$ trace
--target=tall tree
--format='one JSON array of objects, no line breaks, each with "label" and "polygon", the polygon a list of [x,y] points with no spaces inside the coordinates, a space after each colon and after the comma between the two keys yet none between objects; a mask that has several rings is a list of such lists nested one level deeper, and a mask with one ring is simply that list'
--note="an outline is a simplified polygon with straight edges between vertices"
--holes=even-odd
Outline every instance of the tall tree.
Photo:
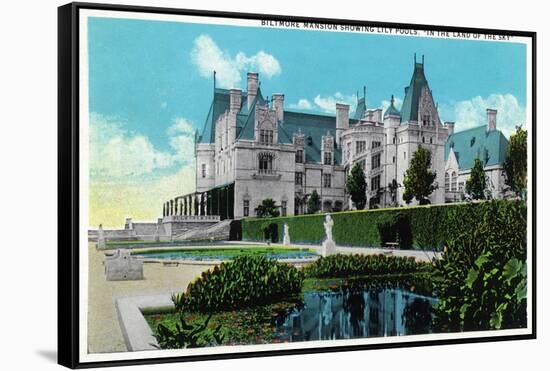
[{"label": "tall tree", "polygon": [[527,186],[527,131],[518,126],[515,134],[511,135],[506,158],[504,163],[505,177],[505,182],[516,195],[522,195]]},{"label": "tall tree", "polygon": [[255,209],[257,217],[266,218],[273,217],[277,217],[280,215],[279,206],[277,206],[274,200],[270,198],[268,198],[263,200],[261,204]]},{"label": "tall tree", "polygon": [[487,188],[485,172],[481,160],[476,157],[470,176],[466,182],[465,188],[465,192],[470,195],[473,199],[477,200],[486,198],[485,193]]},{"label": "tall tree", "polygon": [[429,203],[428,197],[437,187],[434,183],[436,176],[436,172],[430,170],[431,162],[431,152],[421,146],[419,146],[412,156],[409,166],[405,174],[404,181],[403,183],[405,188],[403,198],[408,204],[415,198],[421,205]]},{"label": "tall tree", "polygon": [[320,197],[316,190],[313,190],[313,191],[309,197],[307,203],[307,213],[309,214],[313,214],[319,211],[320,210],[321,202]]},{"label": "tall tree", "polygon": [[359,210],[364,209],[366,202],[366,190],[367,186],[365,176],[362,168],[357,162],[352,168],[351,172],[348,176],[346,182],[346,188],[351,197],[351,199],[355,206]]}]

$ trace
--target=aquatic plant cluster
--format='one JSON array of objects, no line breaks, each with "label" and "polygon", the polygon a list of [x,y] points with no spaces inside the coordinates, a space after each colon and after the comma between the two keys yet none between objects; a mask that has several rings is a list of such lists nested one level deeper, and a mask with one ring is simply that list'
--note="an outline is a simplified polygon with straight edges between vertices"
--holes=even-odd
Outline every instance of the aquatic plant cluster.
[{"label": "aquatic plant cluster", "polygon": [[189,285],[185,293],[175,298],[176,307],[181,309],[208,312],[213,312],[225,310],[230,310],[268,304],[278,302],[300,294],[304,277],[303,272],[294,267],[260,255],[242,255],[227,263],[223,263],[209,271],[203,272],[201,276]]}]

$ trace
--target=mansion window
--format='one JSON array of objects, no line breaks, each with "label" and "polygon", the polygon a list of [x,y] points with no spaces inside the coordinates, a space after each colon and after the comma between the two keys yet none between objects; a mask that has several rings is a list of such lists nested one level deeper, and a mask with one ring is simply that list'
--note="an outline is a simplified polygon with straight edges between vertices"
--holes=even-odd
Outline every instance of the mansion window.
[{"label": "mansion window", "polygon": [[260,132],[260,143],[265,144],[273,144],[273,140],[274,136],[273,134],[273,130],[267,130],[261,129]]},{"label": "mansion window", "polygon": [[259,161],[259,172],[262,173],[271,173],[273,170],[273,155],[268,153],[263,153],[258,156]]},{"label": "mansion window", "polygon": [[393,144],[396,144],[396,138],[394,135],[393,140]]},{"label": "mansion window", "polygon": [[281,216],[287,216],[287,201],[282,201],[281,204]]},{"label": "mansion window", "polygon": [[381,177],[379,174],[371,179],[371,191],[376,191],[380,189],[380,181]]},{"label": "mansion window", "polygon": [[381,146],[381,142],[379,141],[373,141],[372,144],[372,149],[377,148]]},{"label": "mansion window", "polygon": [[295,175],[295,184],[300,186],[303,185],[303,173],[301,172],[296,172]]},{"label": "mansion window", "polygon": [[422,118],[422,123],[425,127],[426,126],[430,125],[430,120],[431,122],[430,115],[423,115]]},{"label": "mansion window", "polygon": [[393,156],[392,159],[392,163],[395,163],[396,161],[396,156]]},{"label": "mansion window", "polygon": [[206,164],[201,164],[201,174],[202,178],[206,178]]},{"label": "mansion window", "polygon": [[243,215],[244,217],[248,217],[249,215],[249,207],[250,201],[248,200],[244,200],[243,203]]},{"label": "mansion window", "polygon": [[449,173],[445,173],[445,189],[446,191],[450,191],[451,190],[450,187],[450,177]]},{"label": "mansion window", "polygon": [[363,153],[366,149],[366,142],[364,141],[356,141],[356,154],[358,154]]},{"label": "mansion window", "polygon": [[376,169],[380,167],[381,161],[381,154],[379,153],[373,156],[372,155],[371,163],[371,167],[372,169]]},{"label": "mansion window", "polygon": [[360,161],[359,164],[359,165],[364,172],[366,169],[366,159],[365,161],[364,159]]},{"label": "mansion window", "polygon": [[451,191],[456,191],[458,190],[457,173],[453,171],[451,175]]},{"label": "mansion window", "polygon": [[332,165],[332,152],[324,152],[324,165]]},{"label": "mansion window", "polygon": [[302,163],[304,162],[303,157],[304,159],[304,154],[303,150],[299,149],[300,150],[296,150],[295,158],[295,162],[298,163]]},{"label": "mansion window", "polygon": [[331,174],[323,174],[323,187],[326,188],[330,188],[331,186]]}]

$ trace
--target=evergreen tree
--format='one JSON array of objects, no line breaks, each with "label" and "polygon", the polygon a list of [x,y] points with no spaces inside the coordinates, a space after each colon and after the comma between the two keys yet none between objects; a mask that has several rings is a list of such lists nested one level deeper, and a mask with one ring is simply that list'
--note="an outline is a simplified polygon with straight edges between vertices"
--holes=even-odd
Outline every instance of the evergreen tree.
[{"label": "evergreen tree", "polygon": [[505,177],[505,182],[516,195],[521,195],[526,190],[527,184],[527,131],[522,129],[521,127],[517,127],[515,134],[511,135],[506,158],[504,163]]},{"label": "evergreen tree", "polygon": [[258,217],[265,218],[274,217],[278,217],[280,214],[279,210],[279,206],[277,206],[274,200],[270,198],[268,198],[263,200],[261,204],[255,209],[257,218]]},{"label": "evergreen tree", "polygon": [[409,166],[405,174],[404,182],[403,183],[405,188],[403,198],[408,204],[415,198],[421,205],[429,203],[428,196],[438,187],[433,184],[436,177],[436,173],[430,170],[431,162],[431,152],[420,146],[419,146],[412,156]]},{"label": "evergreen tree", "polygon": [[307,204],[307,213],[309,214],[313,214],[319,211],[320,211],[321,201],[320,202],[320,197],[316,190],[313,190],[313,191],[308,199]]},{"label": "evergreen tree", "polygon": [[351,172],[348,176],[346,182],[346,188],[351,197],[351,199],[355,206],[359,210],[364,209],[366,202],[366,188],[367,186],[363,170],[357,162],[352,168]]},{"label": "evergreen tree", "polygon": [[473,199],[477,200],[481,199],[485,199],[485,192],[487,187],[486,182],[485,172],[482,164],[480,159],[476,157],[470,176],[466,182],[465,188],[465,192],[470,195]]}]

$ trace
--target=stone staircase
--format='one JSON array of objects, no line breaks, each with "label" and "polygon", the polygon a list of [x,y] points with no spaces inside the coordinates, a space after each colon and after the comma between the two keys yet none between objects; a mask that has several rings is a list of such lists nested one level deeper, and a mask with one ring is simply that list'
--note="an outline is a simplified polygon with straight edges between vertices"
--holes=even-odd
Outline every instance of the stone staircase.
[{"label": "stone staircase", "polygon": [[173,239],[178,241],[181,240],[229,240],[230,236],[230,227],[232,220],[227,219],[217,223],[206,228],[196,228],[187,231],[181,234],[175,236]]}]

